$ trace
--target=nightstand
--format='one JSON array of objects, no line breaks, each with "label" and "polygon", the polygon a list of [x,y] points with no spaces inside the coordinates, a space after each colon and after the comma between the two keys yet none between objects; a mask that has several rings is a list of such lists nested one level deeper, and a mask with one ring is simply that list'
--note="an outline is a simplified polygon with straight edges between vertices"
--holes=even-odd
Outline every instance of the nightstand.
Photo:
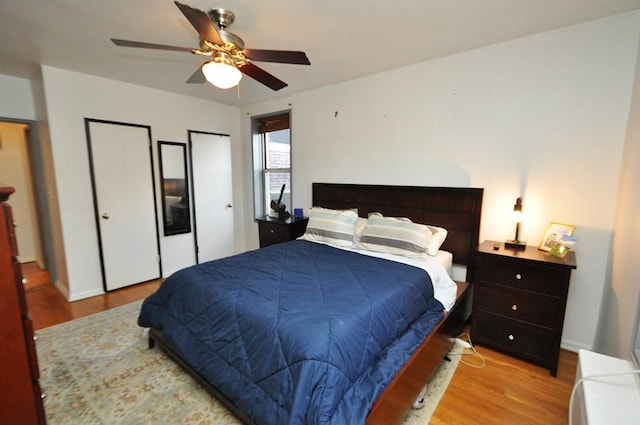
[{"label": "nightstand", "polygon": [[266,217],[258,219],[260,248],[263,248],[275,244],[293,240],[303,235],[306,229],[308,221],[307,217],[297,219],[293,217],[283,220],[277,218]]},{"label": "nightstand", "polygon": [[473,278],[474,291],[472,313],[472,338],[475,342],[549,368],[551,375],[556,377],[565,310],[571,272],[576,266],[575,252],[570,251],[562,258],[552,256],[531,246],[527,246],[525,250],[506,249],[503,242],[485,241],[478,247],[475,257],[475,270]]}]

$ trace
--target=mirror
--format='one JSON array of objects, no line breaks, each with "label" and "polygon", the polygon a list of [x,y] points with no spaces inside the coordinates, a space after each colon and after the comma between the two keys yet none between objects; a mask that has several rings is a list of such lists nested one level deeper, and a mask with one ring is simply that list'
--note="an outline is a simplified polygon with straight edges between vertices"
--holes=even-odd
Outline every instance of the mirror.
[{"label": "mirror", "polygon": [[162,204],[164,231],[165,236],[191,232],[190,214],[188,189],[186,153],[186,145],[182,143],[158,141],[158,146],[160,169],[160,173],[162,188]]}]

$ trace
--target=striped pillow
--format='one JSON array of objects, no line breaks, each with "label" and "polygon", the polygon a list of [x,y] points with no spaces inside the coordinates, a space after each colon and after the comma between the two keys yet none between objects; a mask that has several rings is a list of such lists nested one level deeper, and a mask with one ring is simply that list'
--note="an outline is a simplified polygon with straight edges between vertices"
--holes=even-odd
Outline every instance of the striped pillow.
[{"label": "striped pillow", "polygon": [[355,229],[358,217],[357,210],[353,209],[349,210],[335,210],[318,207],[312,207],[309,212],[309,219],[305,233],[302,238],[310,241],[321,242],[343,247],[352,247],[354,238]]},{"label": "striped pillow", "polygon": [[425,226],[417,224],[406,218],[384,217],[378,214],[370,214],[366,226],[360,238],[359,244],[361,248],[373,251],[389,253],[403,256],[424,258],[428,248],[432,235],[430,230]]}]

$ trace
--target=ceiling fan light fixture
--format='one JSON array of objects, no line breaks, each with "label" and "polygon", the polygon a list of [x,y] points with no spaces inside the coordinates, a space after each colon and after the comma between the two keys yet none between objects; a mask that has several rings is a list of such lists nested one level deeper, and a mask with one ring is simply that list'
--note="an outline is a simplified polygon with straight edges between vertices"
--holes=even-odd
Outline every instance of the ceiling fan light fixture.
[{"label": "ceiling fan light fixture", "polygon": [[202,65],[202,71],[207,81],[219,88],[223,89],[227,89],[238,85],[242,77],[242,73],[225,58],[220,56]]}]

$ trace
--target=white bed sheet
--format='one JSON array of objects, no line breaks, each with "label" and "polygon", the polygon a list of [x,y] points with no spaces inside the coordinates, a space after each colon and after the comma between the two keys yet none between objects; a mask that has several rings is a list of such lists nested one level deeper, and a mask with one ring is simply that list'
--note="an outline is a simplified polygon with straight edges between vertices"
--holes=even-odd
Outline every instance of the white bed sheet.
[{"label": "white bed sheet", "polygon": [[441,263],[445,269],[445,270],[450,277],[452,276],[453,266],[453,255],[451,252],[439,250],[434,258]]}]

